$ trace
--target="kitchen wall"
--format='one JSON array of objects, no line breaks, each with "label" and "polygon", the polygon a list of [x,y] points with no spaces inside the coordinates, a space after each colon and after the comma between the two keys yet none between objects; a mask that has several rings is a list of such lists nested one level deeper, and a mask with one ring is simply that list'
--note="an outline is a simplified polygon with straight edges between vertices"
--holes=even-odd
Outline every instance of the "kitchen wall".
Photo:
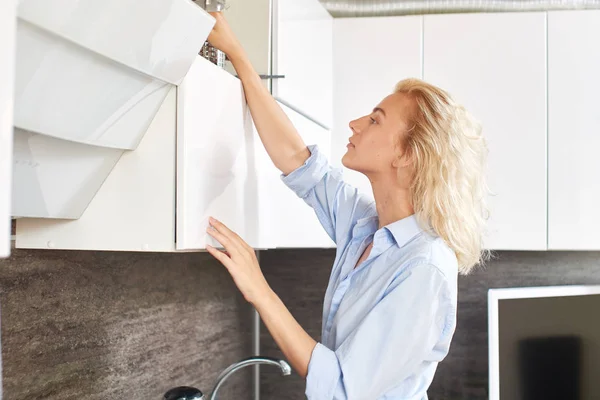
[{"label": "kitchen wall", "polygon": [[[429,394],[430,400],[488,400],[487,289],[503,287],[584,284],[600,284],[600,252],[499,252],[488,265],[459,280],[459,296],[458,325],[450,352],[444,362],[440,364]],[[322,301],[334,256],[334,250],[279,250],[262,253],[261,265],[269,282],[301,324],[315,339],[320,336]],[[284,378],[273,371],[263,367],[261,382],[262,400],[303,399],[304,381],[296,375]],[[262,354],[280,357],[281,353],[263,326],[261,337]]]},{"label": "kitchen wall", "polygon": [[[2,307],[2,350],[5,400],[57,399],[160,399],[165,390],[176,385],[192,385],[208,391],[218,373],[227,365],[251,354],[251,310],[239,294],[226,271],[206,254],[147,254],[99,252],[30,251],[13,250],[12,258],[0,261],[0,303]],[[460,279],[458,326],[450,353],[440,366],[429,393],[431,400],[487,399],[487,289],[491,287],[529,286],[564,284],[600,284],[600,252],[500,252],[488,266]],[[273,250],[261,252],[261,264],[269,282],[305,329],[315,338],[320,337],[322,302],[335,250],[305,250]],[[261,370],[261,399],[304,399],[304,381],[296,375],[284,377],[274,368],[263,366]],[[235,376],[223,389],[223,398],[251,399],[251,368]],[[282,356],[264,326],[261,335],[262,355]]]},{"label": "kitchen wall", "polygon": [[[144,254],[101,252],[27,251],[13,249],[12,258],[0,260],[0,295],[2,335],[3,386],[5,400],[134,399],[160,399],[168,388],[180,385],[193,385],[208,393],[218,373],[232,363],[251,354],[251,310],[239,294],[226,270],[206,254]],[[222,390],[224,399],[251,399],[251,370],[247,369],[231,379]]]}]

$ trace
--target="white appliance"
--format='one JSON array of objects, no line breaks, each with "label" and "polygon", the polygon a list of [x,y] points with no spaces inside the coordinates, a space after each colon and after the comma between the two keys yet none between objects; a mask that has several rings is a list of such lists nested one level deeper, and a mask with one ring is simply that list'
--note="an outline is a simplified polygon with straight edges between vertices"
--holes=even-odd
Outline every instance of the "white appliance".
[{"label": "white appliance", "polygon": [[587,400],[600,399],[600,313],[600,285],[594,286],[567,286],[490,289],[488,295],[489,354],[489,400],[525,400],[544,399]]},{"label": "white appliance", "polygon": [[123,153],[130,150],[135,150],[170,90],[182,81],[214,25],[214,18],[189,0],[166,0],[143,6],[137,0],[104,0],[100,2],[72,0],[21,0],[17,9],[16,60],[14,119],[15,132],[12,216],[24,217],[78,219]]}]

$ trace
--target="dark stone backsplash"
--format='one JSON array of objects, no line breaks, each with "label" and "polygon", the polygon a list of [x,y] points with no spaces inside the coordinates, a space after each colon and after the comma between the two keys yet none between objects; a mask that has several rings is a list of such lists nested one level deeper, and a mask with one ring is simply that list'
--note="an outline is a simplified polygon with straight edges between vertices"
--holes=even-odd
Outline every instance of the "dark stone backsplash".
[{"label": "dark stone backsplash", "polygon": [[[0,304],[2,308],[2,341],[4,400],[59,399],[160,399],[165,390],[175,385],[194,385],[208,393],[218,373],[230,364],[251,354],[251,310],[237,290],[226,270],[207,254],[170,254],[13,250],[13,257],[0,261]],[[493,287],[560,285],[565,284],[600,284],[600,252],[499,252],[487,267],[459,279],[458,326],[449,355],[440,365],[428,396],[433,400],[488,399],[487,290]],[[303,327],[317,340],[320,335],[323,297],[334,258],[334,250],[299,249],[261,251],[261,264],[268,281]],[[283,378],[276,368],[264,366],[261,370],[261,399],[304,399],[304,381],[297,374]],[[221,399],[252,399],[251,371],[248,367],[223,387]],[[260,338],[263,355],[278,357],[282,356],[264,326]]]},{"label": "dark stone backsplash", "polygon": [[[160,399],[168,388],[179,385],[194,385],[206,392],[210,390],[218,373],[232,363],[251,354],[251,309],[239,294],[226,270],[207,254],[148,254],[101,252],[13,250],[12,258],[0,261],[0,304],[2,308],[2,348],[4,400],[131,399]],[[223,387],[222,398],[251,399],[251,371],[244,371],[235,376]]]}]

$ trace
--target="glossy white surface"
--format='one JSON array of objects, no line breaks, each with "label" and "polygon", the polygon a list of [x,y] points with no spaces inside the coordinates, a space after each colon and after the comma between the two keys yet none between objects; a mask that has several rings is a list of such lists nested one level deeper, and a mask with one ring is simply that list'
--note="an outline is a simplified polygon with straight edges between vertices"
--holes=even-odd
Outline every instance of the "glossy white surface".
[{"label": "glossy white surface", "polygon": [[277,0],[274,2],[273,57],[274,73],[285,75],[284,79],[274,79],[273,84],[273,94],[317,121],[331,128],[333,115],[332,107],[333,75],[333,19],[318,0]]},{"label": "glossy white surface", "polygon": [[26,22],[19,21],[17,31],[17,66],[15,86],[15,126],[25,130],[76,142],[123,149],[135,149],[172,85],[150,77],[56,36],[50,34]]},{"label": "glossy white surface", "polygon": [[213,216],[226,224],[254,247],[260,247],[257,216],[258,210],[258,198],[253,140],[252,121],[239,80],[199,56],[178,89],[177,104],[177,250],[205,248],[206,244],[218,245],[206,232],[209,216]]},{"label": "glossy white surface", "polygon": [[16,0],[1,0],[0,5],[0,121],[0,258],[8,256],[10,252],[10,232],[11,228],[10,215],[12,164],[13,117],[14,58],[15,48],[16,13]]},{"label": "glossy white surface", "polygon": [[21,0],[18,9],[19,19],[95,53],[153,77],[174,84],[179,84],[187,72],[195,57],[214,25],[214,18],[189,0],[160,0],[141,6],[138,0],[114,0],[92,1],[68,0]]},{"label": "glossy white surface", "polygon": [[[384,98],[392,92],[396,83],[404,78],[413,77],[420,78],[422,73],[421,39],[422,35],[422,17],[409,16],[405,17],[363,18],[338,19],[334,20],[333,57],[334,82],[333,91],[334,121],[332,139],[332,162],[341,167],[341,159],[347,150],[346,146],[351,135],[351,131],[348,125],[350,121],[368,114]],[[372,190],[368,179],[356,172],[344,169],[344,179],[367,195],[372,196]]]},{"label": "glossy white surface", "polygon": [[123,150],[81,144],[15,129],[13,159],[14,157],[13,176],[12,215],[16,217],[27,217],[76,219],[80,217],[121,156]]},{"label": "glossy white surface", "polygon": [[[320,223],[313,209],[309,206],[281,181],[281,172],[275,168],[263,148],[262,158],[264,163],[260,164],[262,184],[260,193],[265,195],[261,196],[262,216],[260,220],[261,224],[261,229],[270,234],[268,245],[279,248],[331,248],[336,246],[327,234]],[[318,144],[321,152],[329,157],[331,144],[331,135],[329,131],[312,122],[293,110],[280,104],[307,145]]]},{"label": "glossy white surface", "polygon": [[600,11],[596,10],[548,12],[549,100],[549,160],[549,197],[549,229],[548,248],[554,250],[600,250],[600,181],[599,177],[600,163],[598,152],[600,145],[600,117],[598,95],[600,91],[600,56],[597,40],[600,35]]},{"label": "glossy white surface", "polygon": [[498,250],[546,250],[546,203],[546,60],[545,13],[529,13],[430,15],[424,17],[424,79],[448,91],[480,121],[489,146],[488,176],[490,189],[494,194],[489,197],[490,217],[485,247]]},{"label": "glossy white surface", "polygon": [[173,251],[175,232],[175,169],[176,89],[172,88],[137,149],[133,151],[125,151],[79,220],[60,220],[25,218],[17,220],[17,239],[16,246],[20,248],[44,248],[90,250],[143,251]]}]

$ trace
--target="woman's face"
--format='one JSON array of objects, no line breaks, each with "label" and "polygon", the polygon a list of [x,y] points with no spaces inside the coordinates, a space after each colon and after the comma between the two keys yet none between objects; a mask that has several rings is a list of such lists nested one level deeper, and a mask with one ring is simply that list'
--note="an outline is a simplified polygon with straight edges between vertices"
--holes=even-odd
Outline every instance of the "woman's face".
[{"label": "woman's face", "polygon": [[352,132],[346,152],[342,159],[343,166],[362,173],[370,178],[390,174],[397,176],[397,169],[402,167],[405,160],[404,139],[408,128],[407,123],[414,107],[414,101],[404,93],[395,93],[382,100],[370,114],[350,122],[349,126]]}]

